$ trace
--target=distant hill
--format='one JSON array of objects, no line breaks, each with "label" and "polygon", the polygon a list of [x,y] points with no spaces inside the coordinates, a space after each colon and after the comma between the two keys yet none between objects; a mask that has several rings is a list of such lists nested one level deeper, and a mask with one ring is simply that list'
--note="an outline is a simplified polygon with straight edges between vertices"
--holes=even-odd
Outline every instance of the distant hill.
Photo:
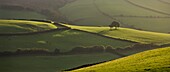
[{"label": "distant hill", "polygon": [[78,69],[70,72],[148,72],[146,71],[151,72],[166,72],[170,71],[170,47],[165,47],[167,48],[161,48],[153,50],[151,50],[143,52],[133,55],[126,57],[111,61],[104,63],[103,63],[96,65],[85,68],[79,69]]},{"label": "distant hill", "polygon": [[[21,11],[26,11],[30,12],[30,11],[34,12],[39,13],[46,16],[46,20],[47,19],[58,21],[64,21],[68,20],[57,10],[62,7],[68,3],[75,1],[76,0],[47,0],[49,1],[45,0],[17,0],[13,1],[9,0],[1,0],[0,3],[0,9],[12,10],[10,11],[14,10],[15,13],[16,10]],[[17,17],[17,15],[21,16],[22,12],[21,14],[16,14]],[[10,14],[16,15],[15,14],[8,12]],[[25,18],[29,19],[26,16]],[[25,17],[19,17],[22,18],[23,18]],[[11,17],[9,16],[8,16],[9,18]],[[4,12],[3,14],[5,14]]]},{"label": "distant hill", "polygon": [[170,8],[169,4],[161,2],[161,1],[165,1],[163,0],[122,0],[77,0],[71,3],[70,3],[59,9],[61,13],[67,17],[73,24],[79,25],[83,25],[102,26],[106,26],[110,24],[113,20],[118,21],[121,23],[121,26],[136,29],[140,29],[150,31],[162,32],[166,32],[166,33],[170,32],[170,23],[169,25],[170,19]]}]

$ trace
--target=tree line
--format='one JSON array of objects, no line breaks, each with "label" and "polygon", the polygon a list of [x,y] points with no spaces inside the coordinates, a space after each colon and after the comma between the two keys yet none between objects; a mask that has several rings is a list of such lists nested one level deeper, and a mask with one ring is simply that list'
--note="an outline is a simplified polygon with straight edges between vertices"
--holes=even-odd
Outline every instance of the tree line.
[{"label": "tree line", "polygon": [[97,46],[86,46],[88,47],[83,46],[75,47],[71,50],[67,52],[62,52],[57,48],[52,51],[49,50],[44,48],[19,48],[15,51],[14,52],[10,51],[8,51],[0,52],[0,56],[52,56],[65,55],[69,55],[84,54],[100,53],[111,53],[115,55],[119,55],[118,56],[122,57],[132,54],[143,51],[151,49],[157,48],[158,46],[151,44],[136,44],[134,45],[122,48],[114,48],[111,46],[95,45]]}]

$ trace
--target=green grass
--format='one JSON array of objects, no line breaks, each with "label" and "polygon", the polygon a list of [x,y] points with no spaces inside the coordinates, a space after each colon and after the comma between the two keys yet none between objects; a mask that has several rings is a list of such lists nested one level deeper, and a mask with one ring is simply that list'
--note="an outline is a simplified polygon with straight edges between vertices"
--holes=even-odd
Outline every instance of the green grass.
[{"label": "green grass", "polygon": [[109,45],[113,46],[115,48],[119,47],[123,47],[128,46],[134,44],[130,42],[116,40],[103,37],[87,33],[73,30],[65,30],[63,31],[56,31],[45,33],[31,35],[17,36],[0,36],[0,51],[14,51],[18,48],[45,48],[50,50],[54,50],[56,48],[60,49],[62,51],[68,51],[75,47],[80,46],[86,46],[103,45],[105,46]]},{"label": "green grass", "polygon": [[[141,16],[150,17],[165,17],[169,15],[167,15],[161,14],[157,12],[138,7],[127,2],[125,1],[127,0],[77,0],[77,1],[70,3],[60,9],[61,13],[63,13],[70,21],[74,21],[72,23],[79,25],[87,25],[100,26],[104,26],[109,25],[115,18],[116,20],[121,22],[123,27],[128,27],[127,25],[132,25],[133,25],[137,28],[139,28],[145,30],[160,32],[169,32],[169,27],[170,18],[141,18]],[[139,1],[133,0],[129,0],[134,2],[145,6],[148,7],[147,4],[148,4],[154,7],[151,8],[154,9],[165,12],[163,11],[169,12],[169,5],[162,3],[157,0],[149,0],[151,1],[143,0],[137,0]],[[117,16],[121,16],[121,15],[126,17],[114,17]],[[127,17],[129,16],[139,16],[137,17]],[[104,13],[108,15],[106,15],[102,14]],[[123,25],[123,24],[128,24],[126,25]],[[109,15],[110,17],[106,16]],[[110,18],[111,17],[113,18]]]},{"label": "green grass", "polygon": [[[126,15],[141,16],[167,16],[162,14],[161,14],[147,10],[140,8],[136,6],[132,5],[124,0],[96,0],[96,2],[95,2],[100,9],[101,10],[106,13],[112,16],[117,15]],[[152,3],[155,1],[156,2],[155,0],[152,0],[153,2],[148,2],[149,3],[153,5],[155,5],[160,6],[156,4],[158,3]],[[143,2],[144,0],[139,0],[137,1]],[[145,1],[147,2],[147,0],[145,0]]]},{"label": "green grass", "polygon": [[118,30],[114,30],[110,31],[109,28],[110,27],[99,27],[85,26],[81,26],[67,25],[68,26],[74,29],[82,30],[85,31],[89,32],[96,33],[106,36],[119,39],[132,41],[140,43],[150,44],[151,43],[159,45],[168,44],[170,43],[170,34],[160,33],[153,32],[143,31],[133,29],[125,28],[119,28]]},{"label": "green grass", "polygon": [[169,8],[170,10],[170,5],[166,4],[163,3],[158,0],[148,0],[150,1],[146,0],[129,0],[137,4],[150,8],[161,11],[167,13],[169,13],[170,15],[169,11],[170,13],[170,11]]},{"label": "green grass", "polygon": [[65,6],[61,8],[60,9],[61,13],[62,13],[71,21],[77,20],[78,19],[82,19],[83,17],[83,20],[76,22],[73,23],[77,23],[81,25],[95,25],[97,24],[102,25],[108,23],[112,21],[112,19],[110,19],[107,17],[101,14],[96,8],[93,3],[93,0],[77,0],[77,1],[70,3]]},{"label": "green grass", "polygon": [[166,32],[164,33],[170,32],[170,23],[169,25],[170,21],[170,18],[125,18],[119,17],[121,18],[116,18],[122,23],[120,24],[124,27],[126,27],[126,25],[129,25],[139,29],[141,29],[149,31],[164,32]]},{"label": "green grass", "polygon": [[89,67],[76,70],[72,71],[73,72],[166,72],[170,71],[170,55],[169,50],[170,52],[170,47],[166,47],[168,48],[163,48],[152,50],[147,51],[133,55],[126,57],[115,60],[108,62],[96,65]]},{"label": "green grass", "polygon": [[13,19],[46,19],[46,17],[45,16],[35,12],[29,11],[24,11],[10,10],[4,9],[0,9],[0,18],[10,19],[8,18]]},{"label": "green grass", "polygon": [[56,29],[57,27],[54,25],[50,23],[46,23],[42,22],[31,21],[17,20],[0,20],[0,33],[15,33],[30,32],[34,32],[48,30],[52,29]]},{"label": "green grass", "polygon": [[120,57],[112,54],[106,53],[101,53],[99,54],[92,54],[76,55],[59,56],[31,56],[21,57],[23,56],[19,57],[0,57],[1,65],[0,63],[0,68],[1,72],[54,72],[58,71],[56,72],[61,72],[61,70],[65,70],[68,69],[82,65],[87,64],[95,63],[103,61],[106,61],[112,59],[114,59]]}]

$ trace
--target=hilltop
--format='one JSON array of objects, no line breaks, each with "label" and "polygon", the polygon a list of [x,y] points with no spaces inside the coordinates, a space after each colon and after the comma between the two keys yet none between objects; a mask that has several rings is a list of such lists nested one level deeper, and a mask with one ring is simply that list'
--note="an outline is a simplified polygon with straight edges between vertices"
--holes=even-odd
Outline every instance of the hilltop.
[{"label": "hilltop", "polygon": [[168,72],[170,69],[170,58],[169,54],[170,56],[169,50],[170,52],[170,47],[165,47],[167,48],[161,48],[153,50],[151,50],[143,52],[137,54],[122,58],[115,60],[100,64],[85,68],[79,69],[72,71],[70,72],[129,72],[127,71],[134,72],[138,71],[141,72],[149,71],[152,72]]},{"label": "hilltop", "polygon": [[1,35],[3,33],[19,33],[34,32],[43,31],[52,29],[56,29],[57,28],[54,24],[50,23],[42,22],[35,21],[21,20],[0,20],[0,31]]}]

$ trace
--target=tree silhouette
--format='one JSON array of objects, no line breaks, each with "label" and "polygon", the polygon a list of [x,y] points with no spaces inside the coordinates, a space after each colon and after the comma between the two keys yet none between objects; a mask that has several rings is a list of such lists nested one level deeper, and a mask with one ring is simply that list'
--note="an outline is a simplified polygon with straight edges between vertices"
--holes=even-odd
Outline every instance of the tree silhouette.
[{"label": "tree silhouette", "polygon": [[118,29],[119,26],[120,28],[120,23],[115,21],[113,21],[109,26],[111,31],[113,28]]}]

